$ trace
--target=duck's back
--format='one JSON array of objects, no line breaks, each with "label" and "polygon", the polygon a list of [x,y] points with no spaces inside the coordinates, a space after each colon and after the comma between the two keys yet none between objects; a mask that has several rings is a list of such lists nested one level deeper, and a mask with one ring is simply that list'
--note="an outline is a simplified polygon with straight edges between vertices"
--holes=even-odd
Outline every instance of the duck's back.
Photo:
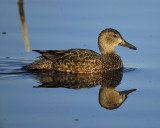
[{"label": "duck's back", "polygon": [[45,51],[35,50],[34,51],[38,52],[43,55],[42,56],[43,58],[30,64],[23,68],[28,69],[45,69],[63,72],[81,73],[92,73],[101,72],[102,70],[102,66],[101,55],[91,50],[83,49],[70,49],[68,50],[49,50]]}]

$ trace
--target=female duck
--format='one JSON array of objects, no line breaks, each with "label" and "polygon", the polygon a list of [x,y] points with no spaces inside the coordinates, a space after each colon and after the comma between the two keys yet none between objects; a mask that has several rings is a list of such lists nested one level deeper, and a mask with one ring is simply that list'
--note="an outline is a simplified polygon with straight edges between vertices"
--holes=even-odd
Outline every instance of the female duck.
[{"label": "female duck", "polygon": [[41,59],[23,67],[24,69],[31,70],[51,70],[61,72],[81,73],[94,73],[103,72],[111,70],[115,70],[121,68],[123,68],[123,64],[121,58],[116,53],[114,47],[117,46],[121,46],[128,47],[128,48],[136,50],[136,47],[130,44],[125,41],[117,30],[110,28],[102,31],[99,35],[98,39],[98,43],[101,54],[95,52],[91,50],[85,49],[79,49],[59,50],[46,50],[42,51],[40,50],[32,50],[41,54],[42,55],[42,59]]}]

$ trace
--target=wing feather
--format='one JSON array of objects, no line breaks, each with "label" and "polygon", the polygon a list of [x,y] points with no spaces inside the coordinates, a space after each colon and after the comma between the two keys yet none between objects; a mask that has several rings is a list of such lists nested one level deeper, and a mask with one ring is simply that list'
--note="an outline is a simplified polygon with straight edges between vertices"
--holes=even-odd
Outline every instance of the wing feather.
[{"label": "wing feather", "polygon": [[32,50],[39,53],[43,56],[41,57],[43,57],[52,61],[63,60],[67,59],[79,62],[86,61],[84,62],[94,60],[100,57],[100,54],[97,53],[91,50],[83,49],[70,49],[68,50]]}]

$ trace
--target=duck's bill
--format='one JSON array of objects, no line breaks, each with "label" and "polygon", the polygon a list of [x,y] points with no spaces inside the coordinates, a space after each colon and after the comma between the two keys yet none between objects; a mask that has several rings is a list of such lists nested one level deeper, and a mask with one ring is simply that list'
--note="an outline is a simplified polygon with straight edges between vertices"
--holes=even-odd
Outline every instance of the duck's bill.
[{"label": "duck's bill", "polygon": [[137,90],[138,89],[131,89],[129,90],[121,91],[120,94],[125,94],[126,96],[133,92]]},{"label": "duck's bill", "polygon": [[123,42],[118,45],[120,46],[127,47],[134,50],[138,50],[137,49],[134,45],[130,44],[126,41],[124,40]]}]

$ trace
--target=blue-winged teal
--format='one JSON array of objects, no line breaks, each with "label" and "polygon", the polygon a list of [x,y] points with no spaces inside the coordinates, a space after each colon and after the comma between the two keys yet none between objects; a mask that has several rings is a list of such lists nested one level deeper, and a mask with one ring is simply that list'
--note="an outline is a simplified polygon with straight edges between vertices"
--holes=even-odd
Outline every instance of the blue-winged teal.
[{"label": "blue-winged teal", "polygon": [[136,47],[132,45],[125,41],[117,30],[110,28],[102,31],[99,35],[98,39],[98,43],[101,54],[98,53],[91,50],[85,49],[79,49],[59,50],[42,50],[44,51],[38,50],[32,50],[39,53],[42,55],[42,59],[41,59],[23,67],[24,69],[31,70],[52,70],[60,72],[82,73],[94,73],[103,72],[111,70],[115,70],[123,67],[123,64],[121,60],[120,56],[117,55],[114,48],[116,46],[121,46],[128,47],[128,48],[136,50]]}]

